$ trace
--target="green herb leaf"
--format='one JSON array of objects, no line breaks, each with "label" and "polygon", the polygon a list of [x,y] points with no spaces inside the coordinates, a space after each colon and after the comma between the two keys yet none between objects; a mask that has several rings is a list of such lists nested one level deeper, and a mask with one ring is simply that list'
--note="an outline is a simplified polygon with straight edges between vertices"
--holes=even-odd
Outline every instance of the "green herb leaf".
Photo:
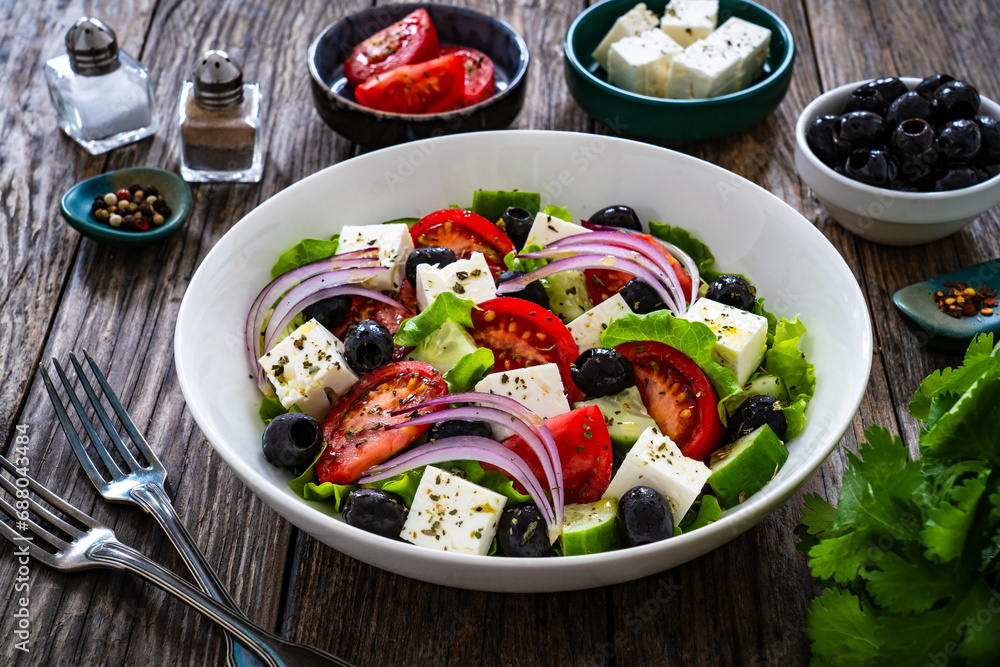
[{"label": "green herb leaf", "polygon": [[448,386],[449,393],[461,393],[473,390],[474,386],[486,376],[494,368],[495,360],[493,351],[487,348],[480,348],[460,358],[454,367],[444,374],[444,378]]},{"label": "green herb leaf", "polygon": [[296,268],[334,255],[339,245],[339,235],[335,235],[329,240],[309,238],[304,239],[280,255],[277,261],[272,268],[271,273],[273,279]]},{"label": "green herb leaf", "polygon": [[948,495],[948,499],[936,507],[929,510],[920,538],[922,544],[927,547],[926,557],[940,563],[946,563],[954,560],[961,555],[967,535],[974,518],[973,512],[986,489],[989,471],[983,471],[979,475],[953,487]]},{"label": "green herb leaf", "polygon": [[450,319],[461,326],[467,328],[472,328],[471,312],[475,305],[471,300],[462,298],[450,292],[443,292],[431,303],[429,307],[414,317],[404,320],[394,338],[395,344],[406,347],[417,345],[444,324],[445,320]]},{"label": "green herb leaf", "polygon": [[875,633],[877,624],[875,615],[863,601],[849,591],[837,589],[828,589],[810,604],[808,615],[808,635],[812,643],[814,664],[829,664],[847,667],[876,665],[879,657],[880,643]]}]

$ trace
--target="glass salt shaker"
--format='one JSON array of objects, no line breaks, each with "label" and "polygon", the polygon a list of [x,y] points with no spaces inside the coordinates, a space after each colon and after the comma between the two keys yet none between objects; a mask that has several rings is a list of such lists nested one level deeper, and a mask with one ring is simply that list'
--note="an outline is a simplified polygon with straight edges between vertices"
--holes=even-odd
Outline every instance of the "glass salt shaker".
[{"label": "glass salt shaker", "polygon": [[260,133],[260,88],[258,83],[244,83],[242,69],[225,51],[211,49],[201,57],[194,67],[191,81],[186,81],[183,86],[178,110],[182,177],[189,182],[259,182],[263,171],[263,157]]},{"label": "glass salt shaker", "polygon": [[46,79],[60,128],[90,153],[96,155],[154,134],[160,125],[148,69],[119,47],[115,32],[99,19],[83,17],[74,23],[65,38],[67,53],[49,60],[45,66]]}]

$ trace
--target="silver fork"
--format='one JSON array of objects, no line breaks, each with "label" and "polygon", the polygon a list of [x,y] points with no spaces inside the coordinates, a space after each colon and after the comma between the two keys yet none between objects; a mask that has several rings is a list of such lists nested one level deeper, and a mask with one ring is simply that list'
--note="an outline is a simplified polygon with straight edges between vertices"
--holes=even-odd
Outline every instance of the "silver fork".
[{"label": "silver fork", "polygon": [[[187,603],[237,637],[242,645],[271,667],[286,665],[317,667],[324,666],[350,667],[349,663],[313,648],[289,642],[264,630],[128,546],[117,540],[113,531],[69,503],[14,466],[6,457],[0,456],[0,466],[12,476],[0,475],[0,485],[8,494],[0,497],[0,509],[10,520],[0,515],[0,533],[18,549],[17,553],[24,553],[56,569],[69,572],[100,568],[129,572],[137,575]],[[38,502],[30,492],[43,499],[55,512]]]},{"label": "silver fork", "polygon": [[[119,435],[74,354],[70,354],[70,360],[99,421],[128,468],[125,472],[114,459],[104,441],[91,424],[81,403],[57,360],[52,361],[89,440],[95,449],[110,477],[106,479],[98,469],[74,427],[44,367],[40,368],[44,384],[69,442],[87,475],[102,496],[109,501],[137,506],[155,518],[166,533],[197,581],[201,589],[238,614],[243,614],[180,520],[164,488],[167,472],[120,402],[91,356],[84,350],[84,355],[104,395],[126,430],[130,439],[148,463],[145,467],[141,465]],[[227,634],[227,659],[229,664],[249,667],[260,664]]]}]

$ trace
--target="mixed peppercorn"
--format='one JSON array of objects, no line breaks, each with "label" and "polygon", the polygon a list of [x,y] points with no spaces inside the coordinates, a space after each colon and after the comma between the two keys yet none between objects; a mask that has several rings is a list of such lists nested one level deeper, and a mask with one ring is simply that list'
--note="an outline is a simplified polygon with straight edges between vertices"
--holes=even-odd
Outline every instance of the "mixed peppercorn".
[{"label": "mixed peppercorn", "polygon": [[977,291],[966,283],[954,281],[945,281],[944,286],[949,289],[936,291],[934,297],[942,313],[957,318],[963,318],[978,315],[988,316],[993,315],[996,302],[997,291],[984,285]]},{"label": "mixed peppercorn", "polygon": [[151,225],[161,225],[171,216],[172,211],[164,198],[152,184],[145,187],[135,184],[127,188],[123,188],[115,192],[96,195],[92,204],[91,213],[99,222],[107,223],[113,228],[131,231],[147,231]]}]

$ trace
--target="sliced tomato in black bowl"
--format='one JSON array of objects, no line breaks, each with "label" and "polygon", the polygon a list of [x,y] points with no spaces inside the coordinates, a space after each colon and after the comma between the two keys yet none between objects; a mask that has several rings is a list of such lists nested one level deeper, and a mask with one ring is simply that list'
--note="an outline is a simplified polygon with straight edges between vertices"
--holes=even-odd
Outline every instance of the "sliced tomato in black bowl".
[{"label": "sliced tomato in black bowl", "polygon": [[411,237],[415,247],[443,246],[451,249],[459,259],[469,259],[474,252],[482,252],[494,278],[494,280],[507,269],[503,261],[505,255],[514,250],[513,244],[507,235],[492,223],[474,212],[463,209],[449,208],[434,212],[422,218],[410,231]]},{"label": "sliced tomato in black bowl", "polygon": [[480,303],[477,310],[472,311],[473,328],[470,332],[477,346],[491,349],[495,356],[494,372],[541,365],[551,363],[557,364],[570,404],[583,399],[583,394],[572,381],[569,367],[579,352],[574,339],[564,324],[550,311],[526,300],[510,297],[501,297]]},{"label": "sliced tomato in black bowl", "polygon": [[496,89],[494,67],[490,58],[480,51],[469,47],[453,46],[441,46],[440,55],[455,54],[462,56],[465,72],[463,106],[471,106],[487,99],[495,93]]},{"label": "sliced tomato in black bowl", "polygon": [[384,427],[407,421],[411,413],[391,417],[388,412],[411,406],[421,415],[441,408],[419,408],[419,404],[447,394],[447,386],[442,376],[429,364],[415,360],[387,364],[363,376],[347,393],[340,397],[323,423],[323,432],[327,445],[316,465],[316,472],[320,483],[348,484],[357,481],[366,470],[385,461],[405,448],[420,436],[429,426],[413,426],[386,431]]},{"label": "sliced tomato in black bowl", "polygon": [[355,46],[350,56],[343,66],[345,76],[351,86],[358,86],[373,76],[387,72],[397,67],[434,59],[438,53],[439,45],[437,33],[425,9],[418,9],[401,20],[376,33]]},{"label": "sliced tomato in black bowl", "polygon": [[632,363],[636,377],[636,384],[646,408],[661,430],[675,442],[685,456],[703,461],[722,444],[724,429],[717,411],[718,398],[714,389],[704,373],[691,358],[674,348],[660,342],[645,341],[625,343],[614,348]]},{"label": "sliced tomato in black bowl", "polygon": [[457,109],[463,106],[465,83],[465,66],[461,56],[454,54],[443,56],[427,61],[397,67],[389,71],[375,75],[356,87],[355,96],[359,104],[380,111],[407,114],[437,113]]}]

